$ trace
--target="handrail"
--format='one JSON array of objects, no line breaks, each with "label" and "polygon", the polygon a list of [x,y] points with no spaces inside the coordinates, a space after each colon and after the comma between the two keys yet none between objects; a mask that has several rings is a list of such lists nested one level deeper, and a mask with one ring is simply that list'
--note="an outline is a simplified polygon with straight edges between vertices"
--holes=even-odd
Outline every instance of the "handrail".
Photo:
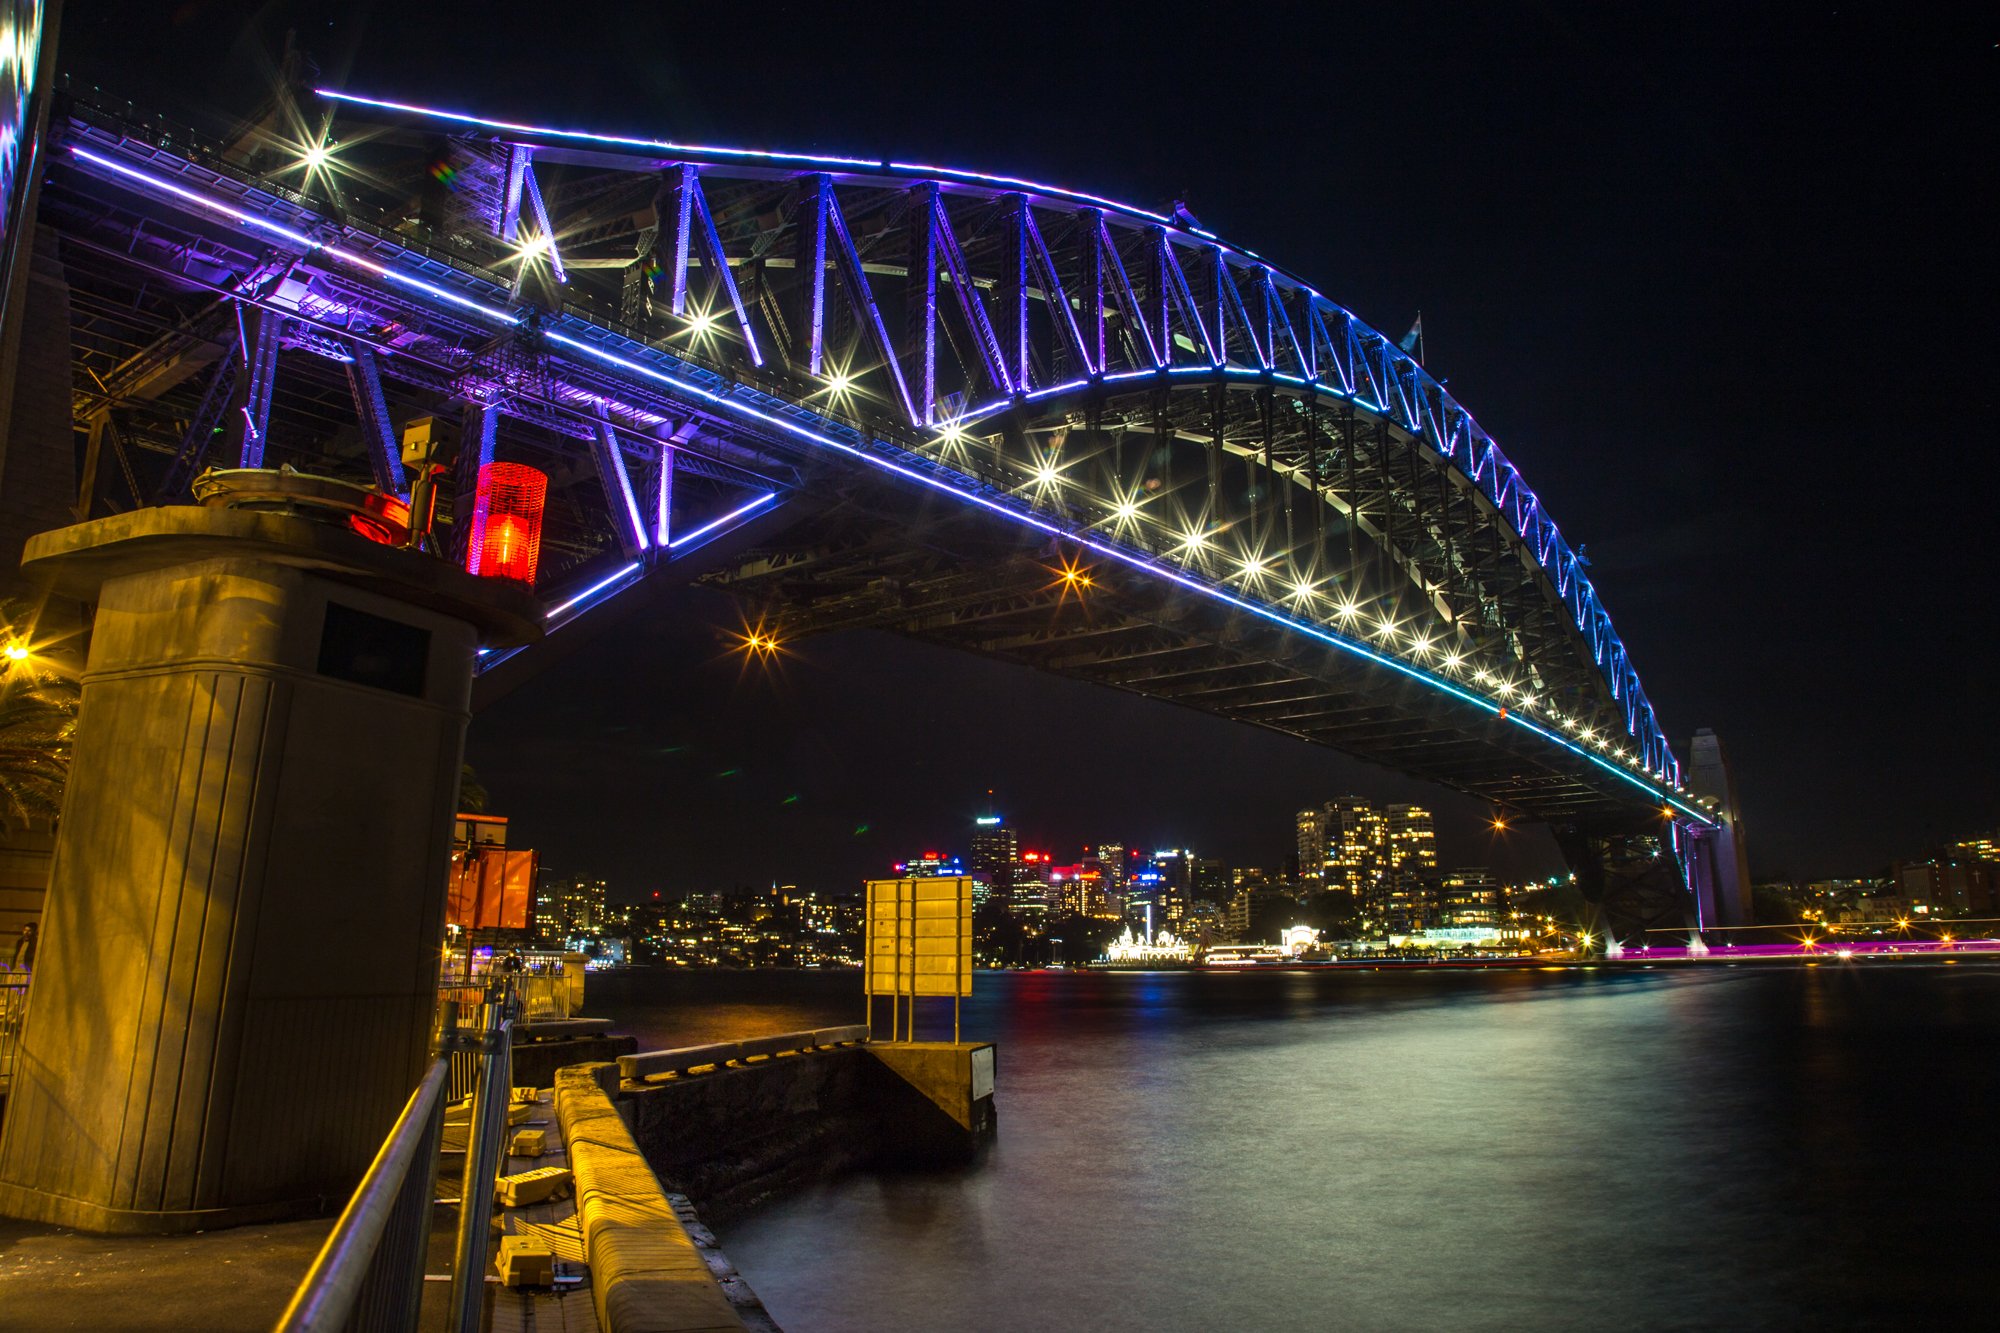
[{"label": "handrail", "polygon": [[850,1025],[621,1056],[617,1058],[621,1079],[631,1082],[666,1074],[684,1074],[695,1068],[726,1065],[731,1062],[866,1041],[870,1033],[867,1025]]},{"label": "handrail", "polygon": [[385,1229],[418,1153],[426,1146],[428,1131],[449,1078],[449,1058],[441,1057],[432,1062],[376,1156],[276,1327],[282,1333],[344,1329],[354,1312]]}]

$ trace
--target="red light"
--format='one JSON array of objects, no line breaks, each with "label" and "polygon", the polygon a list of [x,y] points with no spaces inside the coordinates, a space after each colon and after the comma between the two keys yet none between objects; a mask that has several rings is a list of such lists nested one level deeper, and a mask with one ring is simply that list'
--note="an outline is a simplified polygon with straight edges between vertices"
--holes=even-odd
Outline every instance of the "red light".
[{"label": "red light", "polygon": [[468,570],[478,576],[510,579],[532,585],[536,574],[547,485],[547,475],[532,467],[517,463],[493,462],[479,471],[473,519],[474,540],[468,543]]}]

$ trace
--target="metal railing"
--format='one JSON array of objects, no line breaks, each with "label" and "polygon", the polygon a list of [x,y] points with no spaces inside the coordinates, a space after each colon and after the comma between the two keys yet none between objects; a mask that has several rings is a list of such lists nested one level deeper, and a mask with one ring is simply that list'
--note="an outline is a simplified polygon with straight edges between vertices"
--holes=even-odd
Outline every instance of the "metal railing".
[{"label": "metal railing", "polygon": [[454,1333],[476,1333],[482,1317],[490,1217],[511,1085],[511,1041],[519,1000],[510,982],[499,979],[479,996],[472,1023],[462,1022],[459,1002],[448,997],[440,1006],[435,1056],[276,1326],[280,1333],[331,1333],[335,1330],[398,1333],[417,1326],[453,1066],[469,1055],[477,1062],[476,1088],[472,1095],[454,1255],[448,1326]]},{"label": "metal railing", "polygon": [[276,1327],[283,1331],[414,1328],[417,1323],[449,1063],[443,1055],[433,1061],[346,1207]]},{"label": "metal railing", "polygon": [[638,1081],[668,1075],[683,1075],[706,1067],[722,1068],[730,1064],[869,1041],[868,1025],[852,1025],[665,1050],[617,1056],[621,1080]]},{"label": "metal railing", "polygon": [[16,1052],[24,1026],[31,973],[25,970],[0,970],[0,1081],[11,1078]]}]

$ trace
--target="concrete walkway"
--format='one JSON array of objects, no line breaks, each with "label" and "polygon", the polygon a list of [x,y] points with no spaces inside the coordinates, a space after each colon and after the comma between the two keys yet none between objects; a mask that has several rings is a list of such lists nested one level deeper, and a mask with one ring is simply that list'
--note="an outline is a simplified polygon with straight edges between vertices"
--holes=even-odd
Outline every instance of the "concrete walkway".
[{"label": "concrete walkway", "polygon": [[38,1333],[42,1330],[207,1330],[216,1333],[268,1333],[331,1229],[331,1218],[166,1237],[95,1236],[0,1218],[0,1327],[11,1333]]}]

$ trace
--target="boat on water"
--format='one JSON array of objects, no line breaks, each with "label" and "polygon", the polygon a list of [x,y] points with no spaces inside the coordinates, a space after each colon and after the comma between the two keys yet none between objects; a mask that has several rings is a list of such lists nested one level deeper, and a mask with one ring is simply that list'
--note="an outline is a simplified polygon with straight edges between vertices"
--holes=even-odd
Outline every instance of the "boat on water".
[{"label": "boat on water", "polygon": [[1297,961],[1295,957],[1273,944],[1223,944],[1210,946],[1198,958],[1198,963],[1205,967],[1246,967],[1285,964]]}]

